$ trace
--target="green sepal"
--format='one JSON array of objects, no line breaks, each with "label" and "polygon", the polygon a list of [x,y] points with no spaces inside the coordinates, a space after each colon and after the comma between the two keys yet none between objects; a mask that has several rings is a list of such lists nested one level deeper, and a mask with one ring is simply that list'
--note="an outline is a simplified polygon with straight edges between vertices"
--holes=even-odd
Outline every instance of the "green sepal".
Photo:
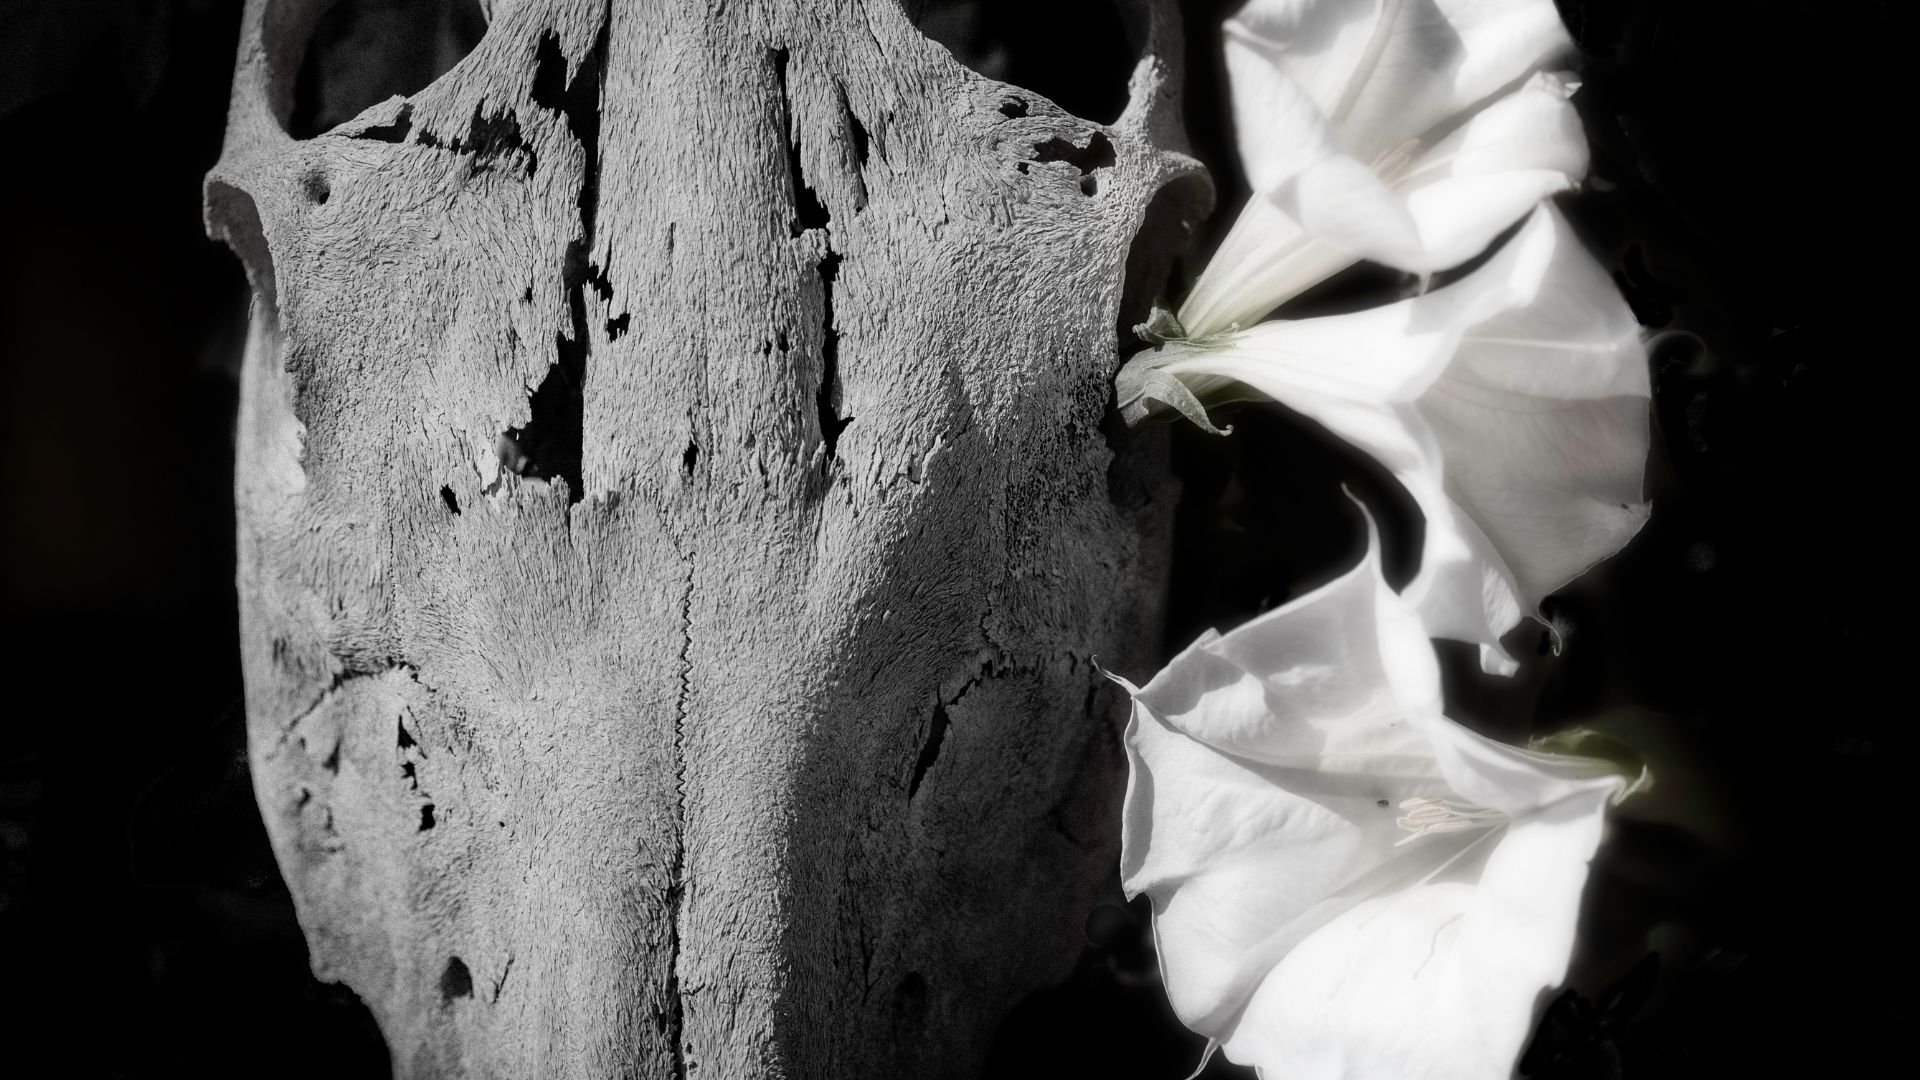
[{"label": "green sepal", "polygon": [[1654,777],[1645,759],[1631,747],[1608,735],[1589,727],[1574,727],[1530,740],[1529,748],[1538,752],[1585,758],[1604,763],[1629,782],[1611,798],[1612,803],[1617,806],[1628,798],[1653,787]]}]

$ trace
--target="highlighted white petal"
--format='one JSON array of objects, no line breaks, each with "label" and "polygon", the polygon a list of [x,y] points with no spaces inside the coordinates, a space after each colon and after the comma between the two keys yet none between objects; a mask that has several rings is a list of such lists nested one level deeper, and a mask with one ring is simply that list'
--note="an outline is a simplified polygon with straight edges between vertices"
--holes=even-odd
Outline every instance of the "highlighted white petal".
[{"label": "highlighted white petal", "polygon": [[1431,633],[1481,643],[1489,671],[1511,665],[1497,645],[1501,637],[1551,593],[1624,546],[1644,524],[1650,511],[1643,499],[1643,475],[1650,444],[1647,361],[1637,322],[1603,270],[1586,254],[1557,215],[1549,215],[1556,232],[1553,260],[1532,303],[1512,308],[1466,332],[1450,364],[1415,405],[1443,456],[1446,491],[1466,544],[1476,553],[1469,561],[1433,568],[1420,599]]},{"label": "highlighted white petal", "polygon": [[1115,380],[1122,415],[1135,423],[1159,405],[1186,410],[1257,396],[1278,401],[1370,454],[1395,474],[1427,519],[1420,573],[1408,590],[1432,635],[1479,643],[1489,671],[1512,672],[1499,640],[1551,592],[1628,541],[1647,516],[1639,484],[1648,447],[1646,358],[1635,321],[1610,281],[1552,208],[1542,208],[1485,266],[1447,288],[1389,306],[1336,317],[1266,323],[1202,343],[1174,343],[1133,357]]},{"label": "highlighted white petal", "polygon": [[1137,693],[1126,739],[1130,768],[1121,858],[1128,895],[1149,894],[1168,995],[1184,1024],[1218,1041],[1230,1059],[1299,1080],[1506,1076],[1520,1053],[1538,992],[1564,978],[1580,897],[1608,798],[1624,781],[1598,762],[1533,753],[1483,739],[1440,715],[1438,669],[1415,613],[1385,585],[1372,537],[1361,565],[1320,589],[1225,635],[1205,635]]},{"label": "highlighted white petal", "polygon": [[[1508,87],[1570,53],[1572,45],[1552,0],[1251,0],[1225,26],[1230,51],[1237,47],[1288,79],[1326,121],[1348,152],[1366,160],[1445,124]],[[1268,141],[1283,141],[1294,132],[1284,127],[1238,123],[1244,156],[1254,157]],[[1250,63],[1229,67],[1236,106],[1253,104]],[[1248,120],[1260,120],[1248,107]]]},{"label": "highlighted white petal", "polygon": [[1363,257],[1410,272],[1436,272],[1469,260],[1545,198],[1575,185],[1588,167],[1588,146],[1570,97],[1572,86],[1563,76],[1540,73],[1429,143],[1405,143],[1400,153],[1363,165],[1360,158],[1334,153],[1303,163],[1284,181],[1251,199],[1182,305],[1178,316],[1190,339],[1199,340],[1254,323],[1281,304]]}]

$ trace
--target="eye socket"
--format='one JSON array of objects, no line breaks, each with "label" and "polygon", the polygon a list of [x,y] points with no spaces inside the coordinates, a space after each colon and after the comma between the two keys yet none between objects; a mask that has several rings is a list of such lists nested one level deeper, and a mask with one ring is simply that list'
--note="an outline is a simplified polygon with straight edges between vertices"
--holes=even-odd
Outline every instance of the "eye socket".
[{"label": "eye socket", "polygon": [[414,95],[452,68],[476,46],[486,30],[487,18],[479,0],[337,0],[314,22],[294,84],[287,130],[293,138],[306,140],[329,130],[390,97]]},{"label": "eye socket", "polygon": [[907,16],[922,33],[946,47],[962,63],[983,76],[1036,92],[1077,116],[1102,124],[1116,121],[1129,103],[1128,83],[1147,42],[1147,14],[1145,0],[899,0]]}]

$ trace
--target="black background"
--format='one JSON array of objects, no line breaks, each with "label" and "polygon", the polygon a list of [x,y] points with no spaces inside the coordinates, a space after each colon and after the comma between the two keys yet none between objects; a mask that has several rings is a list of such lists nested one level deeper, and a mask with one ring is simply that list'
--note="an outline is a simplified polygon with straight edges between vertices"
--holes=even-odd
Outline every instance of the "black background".
[{"label": "black background", "polygon": [[[1644,742],[1660,768],[1660,798],[1616,827],[1590,887],[1571,993],[1556,998],[1526,1064],[1537,1077],[1871,1075],[1905,1056],[1915,1025],[1909,706],[1897,692],[1912,656],[1914,597],[1904,471],[1916,423],[1904,236],[1913,198],[1897,164],[1909,151],[1906,41],[1880,1],[1848,0],[1561,0],[1584,55],[1579,103],[1596,149],[1592,184],[1565,207],[1654,333],[1653,521],[1625,552],[1548,603],[1565,651],[1528,651],[1520,678],[1495,685],[1452,650],[1449,690],[1460,718],[1513,736],[1601,717]],[[237,0],[0,0],[0,439],[0,583],[11,688],[0,724],[0,1075],[12,1077],[377,1077],[387,1068],[378,1034],[349,991],[316,984],[251,801],[241,742],[230,491],[233,372],[246,305],[238,264],[201,233],[198,183],[218,153],[239,8]],[[1394,560],[1405,569],[1418,528],[1374,469],[1272,411],[1242,410],[1232,441],[1174,432],[1184,489],[1170,646],[1283,601],[1340,569],[1358,534],[1338,488],[1347,482],[1387,516]],[[1135,910],[1105,909],[1089,926],[1090,949],[1071,980],[1024,1003],[1000,1033],[992,1077],[1183,1077],[1196,1045],[1166,1014]],[[1097,119],[1109,119],[1126,48],[1076,45],[1089,2],[987,6],[1026,15],[1040,43],[1013,52],[1014,79]],[[1215,169],[1225,222],[1244,196],[1225,121],[1215,28],[1232,5],[1191,1],[1187,9],[1195,151]]]}]

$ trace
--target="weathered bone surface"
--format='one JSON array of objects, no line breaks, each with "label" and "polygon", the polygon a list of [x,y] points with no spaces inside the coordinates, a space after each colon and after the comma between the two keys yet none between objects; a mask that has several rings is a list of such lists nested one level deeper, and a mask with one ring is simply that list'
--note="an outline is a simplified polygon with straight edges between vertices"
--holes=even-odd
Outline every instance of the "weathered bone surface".
[{"label": "weathered bone surface", "polygon": [[1204,210],[1205,186],[1178,148],[1170,11],[1131,13],[1144,48],[1125,117],[1103,128],[960,66],[888,0],[495,0],[480,45],[443,78],[304,142],[287,135],[296,65],[327,0],[250,0],[224,153],[207,186],[209,226],[244,258],[257,294],[244,376],[237,487],[248,711],[256,792],[321,976],[351,985],[379,1018],[400,1077],[877,1077],[972,1076],[1008,1005],[1067,968],[1092,898],[1110,887],[1119,772],[1110,695],[1093,667],[1148,659],[1164,587],[1168,492],[1149,448],[1119,466],[1102,435],[1130,244],[1161,189],[1176,225]]}]

